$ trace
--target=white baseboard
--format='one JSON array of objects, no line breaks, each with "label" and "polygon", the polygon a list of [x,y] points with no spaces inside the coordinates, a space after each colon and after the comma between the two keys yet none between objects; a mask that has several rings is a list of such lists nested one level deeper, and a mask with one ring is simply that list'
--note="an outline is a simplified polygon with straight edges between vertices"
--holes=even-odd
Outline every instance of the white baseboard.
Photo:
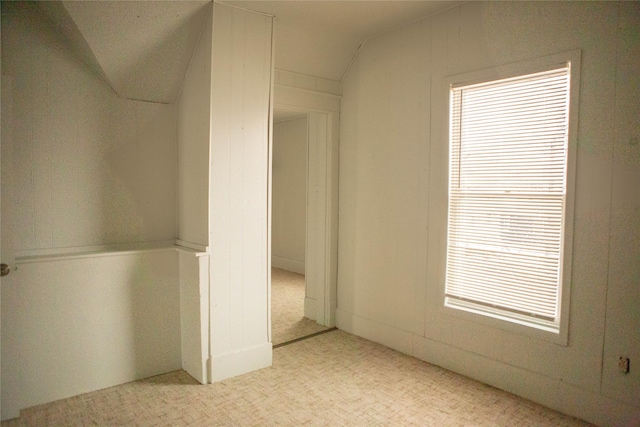
[{"label": "white baseboard", "polygon": [[336,324],[339,329],[381,344],[417,358],[514,394],[569,415],[577,417],[600,426],[611,425],[640,427],[640,408],[629,405],[612,399],[599,393],[586,390],[563,381],[510,365],[473,353],[419,336],[409,332],[387,325],[338,309],[336,313]]},{"label": "white baseboard", "polygon": [[412,334],[406,331],[374,321],[337,309],[336,312],[336,326],[340,329],[353,334],[388,347],[403,353],[413,355],[412,344],[413,339]]},{"label": "white baseboard", "polygon": [[260,345],[220,355],[216,355],[211,358],[209,364],[209,368],[211,383],[221,381],[225,379],[251,372],[260,369],[268,367],[272,365],[272,343],[266,343]]},{"label": "white baseboard", "polygon": [[278,268],[284,270],[294,272],[300,274],[305,274],[305,262],[284,257],[272,255],[272,267]]}]

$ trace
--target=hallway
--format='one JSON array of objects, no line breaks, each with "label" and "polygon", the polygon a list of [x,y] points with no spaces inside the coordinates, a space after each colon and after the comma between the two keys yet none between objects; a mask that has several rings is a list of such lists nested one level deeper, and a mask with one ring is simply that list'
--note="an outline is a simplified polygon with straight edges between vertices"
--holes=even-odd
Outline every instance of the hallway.
[{"label": "hallway", "polygon": [[304,317],[305,279],[303,275],[276,268],[272,268],[272,294],[271,298],[272,310],[272,343],[274,346],[280,344],[328,329],[327,327],[320,325],[314,321]]}]

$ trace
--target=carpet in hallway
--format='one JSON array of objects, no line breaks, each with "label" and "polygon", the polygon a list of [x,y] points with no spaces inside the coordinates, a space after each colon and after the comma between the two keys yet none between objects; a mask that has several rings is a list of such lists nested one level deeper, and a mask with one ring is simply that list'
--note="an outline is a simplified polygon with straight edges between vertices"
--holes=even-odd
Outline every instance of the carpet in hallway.
[{"label": "carpet in hallway", "polygon": [[314,321],[304,317],[305,281],[305,276],[300,274],[291,272],[276,268],[272,268],[272,292],[271,296],[272,330],[272,343],[275,345],[280,344],[327,329],[327,327],[320,325]]}]

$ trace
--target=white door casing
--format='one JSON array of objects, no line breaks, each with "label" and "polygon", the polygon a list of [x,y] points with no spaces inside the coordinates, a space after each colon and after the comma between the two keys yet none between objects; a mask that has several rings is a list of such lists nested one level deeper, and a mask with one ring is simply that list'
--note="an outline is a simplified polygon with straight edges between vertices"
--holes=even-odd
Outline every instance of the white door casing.
[{"label": "white door casing", "polygon": [[[11,131],[12,109],[12,80],[10,76],[3,75],[0,85],[1,96],[0,119],[1,124],[0,139],[0,260],[11,267],[10,275],[0,278],[0,318],[1,319],[2,294],[14,291],[15,279],[17,273],[13,250],[13,239],[11,223],[12,191],[10,185],[12,181],[11,176],[12,170],[11,141],[12,135]],[[2,339],[2,332],[6,336],[8,330],[2,330],[2,324],[0,320],[0,343]],[[2,383],[3,375],[0,375],[0,400],[2,395]],[[0,344],[0,360],[1,361],[2,346]],[[2,372],[2,365],[0,361],[0,372]],[[2,416],[0,409],[0,417]]]},{"label": "white door casing", "polygon": [[294,109],[308,114],[307,216],[305,275],[306,283],[305,316],[324,326],[335,326],[337,263],[337,222],[338,174],[339,100],[338,96],[276,84],[274,108]]}]

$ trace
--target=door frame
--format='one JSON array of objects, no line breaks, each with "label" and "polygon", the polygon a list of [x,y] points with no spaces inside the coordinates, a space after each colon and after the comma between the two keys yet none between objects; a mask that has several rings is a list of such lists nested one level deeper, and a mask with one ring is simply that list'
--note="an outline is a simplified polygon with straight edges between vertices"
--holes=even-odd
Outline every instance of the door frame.
[{"label": "door frame", "polygon": [[274,108],[293,109],[307,114],[308,143],[307,190],[305,277],[305,316],[324,326],[335,327],[337,299],[337,248],[338,226],[338,166],[339,144],[339,118],[340,96],[311,90],[276,84],[274,84]]}]

